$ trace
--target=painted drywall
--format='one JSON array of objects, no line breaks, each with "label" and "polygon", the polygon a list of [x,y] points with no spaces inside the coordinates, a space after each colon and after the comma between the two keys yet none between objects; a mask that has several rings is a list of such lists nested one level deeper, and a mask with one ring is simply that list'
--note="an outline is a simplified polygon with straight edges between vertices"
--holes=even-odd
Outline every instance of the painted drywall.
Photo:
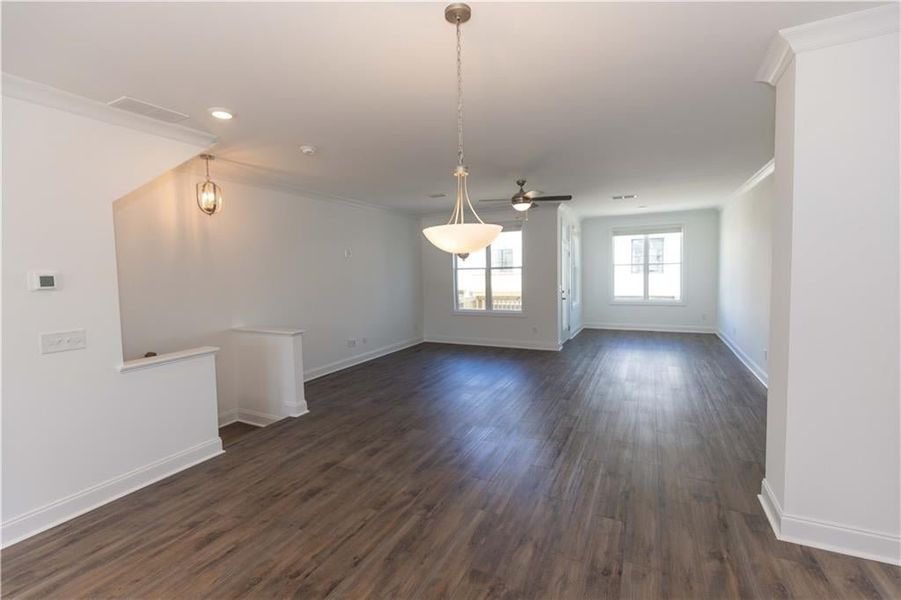
[{"label": "painted drywall", "polygon": [[[802,52],[794,58],[794,70],[786,73],[778,83],[778,102],[793,101],[793,117],[777,121],[777,137],[793,143],[776,149],[777,203],[790,210],[790,236],[786,236],[787,219],[778,227],[776,253],[790,240],[790,261],[774,270],[773,289],[780,288],[780,297],[775,298],[772,338],[778,338],[779,353],[773,352],[772,380],[779,386],[768,398],[771,410],[784,420],[784,450],[768,438],[767,482],[780,506],[782,534],[793,540],[901,564],[901,497],[901,444],[899,387],[899,88],[897,13],[896,5],[878,13],[894,20],[896,32],[826,47]],[[770,455],[782,451],[783,472],[771,469]],[[781,291],[788,268],[790,295]],[[787,151],[793,158],[783,164]]]},{"label": "painted drywall", "polygon": [[[3,210],[2,495],[3,544],[11,543],[159,477],[221,451],[216,424],[213,361],[209,357],[126,373],[117,371],[123,360],[121,341],[112,214],[112,201],[201,151],[202,147],[7,96],[3,97]],[[86,349],[43,355],[39,352],[39,333],[86,329]],[[28,291],[25,274],[36,268],[57,271],[61,288],[55,291]],[[97,115],[114,109],[90,106]]]},{"label": "painted drywall", "polygon": [[773,177],[771,173],[749,190],[727,201],[720,212],[719,256],[718,333],[741,359],[764,383],[767,379],[767,357],[769,337],[769,322],[772,240],[772,214],[774,191]]},{"label": "painted drywall", "polygon": [[[586,219],[581,223],[583,278],[583,321],[585,327],[709,332],[714,330],[717,317],[717,293],[719,236],[718,213],[715,209]],[[617,304],[612,302],[611,252],[613,231],[618,228],[655,226],[681,225],[683,229],[683,302],[673,305],[659,305]]]},{"label": "painted drywall", "polygon": [[[223,211],[211,217],[200,212],[195,204],[196,175],[184,169],[167,173],[116,203],[114,212],[125,354],[129,357],[201,344],[218,345],[228,330],[236,326],[277,327],[306,330],[303,336],[304,373],[308,379],[419,341],[421,334],[418,228],[414,216],[337,201],[306,198],[295,193],[219,179],[224,195]],[[221,399],[220,411],[224,413],[238,408]],[[356,340],[355,347],[348,347],[348,339]]]},{"label": "painted drywall", "polygon": [[[528,221],[523,223],[523,312],[517,315],[474,314],[459,314],[454,311],[452,256],[436,248],[421,235],[423,320],[425,339],[429,341],[549,350],[559,350],[559,302],[558,298],[559,226],[556,206],[543,206],[530,212]],[[484,212],[480,215],[487,222],[499,223],[514,222],[513,210]],[[446,222],[447,215],[426,217],[422,221],[422,227]]]}]

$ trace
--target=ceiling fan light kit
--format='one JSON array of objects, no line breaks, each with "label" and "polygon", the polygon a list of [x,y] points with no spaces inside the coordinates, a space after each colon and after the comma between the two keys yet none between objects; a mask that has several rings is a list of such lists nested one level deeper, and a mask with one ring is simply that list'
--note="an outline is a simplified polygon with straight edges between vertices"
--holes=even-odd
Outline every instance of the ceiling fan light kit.
[{"label": "ceiling fan light kit", "polygon": [[[456,26],[457,104],[458,162],[454,172],[457,182],[455,203],[448,224],[423,228],[423,234],[433,245],[446,252],[463,255],[480,250],[492,243],[502,231],[502,226],[484,223],[475,210],[469,197],[467,184],[468,170],[463,161],[463,107],[462,84],[462,46],[461,25],[471,19],[471,8],[463,3],[456,3],[446,6],[445,19]],[[477,222],[466,222],[465,211],[467,206]]]},{"label": "ceiling fan light kit", "polygon": [[488,203],[497,202],[510,202],[514,210],[521,212],[526,212],[531,208],[536,206],[535,202],[561,202],[573,199],[571,195],[542,196],[543,192],[536,190],[525,191],[524,187],[527,182],[527,179],[520,179],[515,182],[521,188],[516,192],[510,200],[504,199],[484,199],[479,201]]}]

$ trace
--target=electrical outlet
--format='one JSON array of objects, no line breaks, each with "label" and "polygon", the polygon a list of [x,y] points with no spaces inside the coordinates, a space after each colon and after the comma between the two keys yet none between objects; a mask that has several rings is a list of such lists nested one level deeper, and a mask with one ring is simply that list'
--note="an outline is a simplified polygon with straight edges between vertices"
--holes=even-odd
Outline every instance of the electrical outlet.
[{"label": "electrical outlet", "polygon": [[702,312],[701,317],[702,322],[706,322],[707,320],[707,313],[703,313]]},{"label": "electrical outlet", "polygon": [[351,249],[345,249],[344,252],[344,258],[347,259],[353,258],[352,257],[353,254]]},{"label": "electrical outlet", "polygon": [[40,348],[42,354],[61,352],[86,348],[86,333],[84,329],[62,332],[46,333],[40,335]]},{"label": "electrical outlet", "polygon": [[763,350],[763,356],[765,361],[768,360],[768,351],[765,347]]},{"label": "electrical outlet", "polygon": [[356,339],[351,338],[347,340],[347,347],[350,348],[356,347],[357,343]]}]

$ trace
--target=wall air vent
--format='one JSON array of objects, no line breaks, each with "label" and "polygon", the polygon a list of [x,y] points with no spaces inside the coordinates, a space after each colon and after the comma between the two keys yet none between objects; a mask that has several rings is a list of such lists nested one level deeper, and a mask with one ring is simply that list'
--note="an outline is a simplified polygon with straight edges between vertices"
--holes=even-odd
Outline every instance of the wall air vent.
[{"label": "wall air vent", "polygon": [[171,123],[178,123],[188,119],[189,115],[181,113],[140,100],[126,96],[123,96],[108,103],[109,106],[148,117],[160,121]]}]

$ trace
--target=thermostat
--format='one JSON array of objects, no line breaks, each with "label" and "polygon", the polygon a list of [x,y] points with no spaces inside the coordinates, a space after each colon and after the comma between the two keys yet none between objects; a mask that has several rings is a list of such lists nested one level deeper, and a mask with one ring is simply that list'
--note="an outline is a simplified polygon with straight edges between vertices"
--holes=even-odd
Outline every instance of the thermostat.
[{"label": "thermostat", "polygon": [[42,271],[40,272],[37,271],[29,273],[29,289],[33,291],[46,290],[54,290],[59,288],[58,276],[55,272]]}]

